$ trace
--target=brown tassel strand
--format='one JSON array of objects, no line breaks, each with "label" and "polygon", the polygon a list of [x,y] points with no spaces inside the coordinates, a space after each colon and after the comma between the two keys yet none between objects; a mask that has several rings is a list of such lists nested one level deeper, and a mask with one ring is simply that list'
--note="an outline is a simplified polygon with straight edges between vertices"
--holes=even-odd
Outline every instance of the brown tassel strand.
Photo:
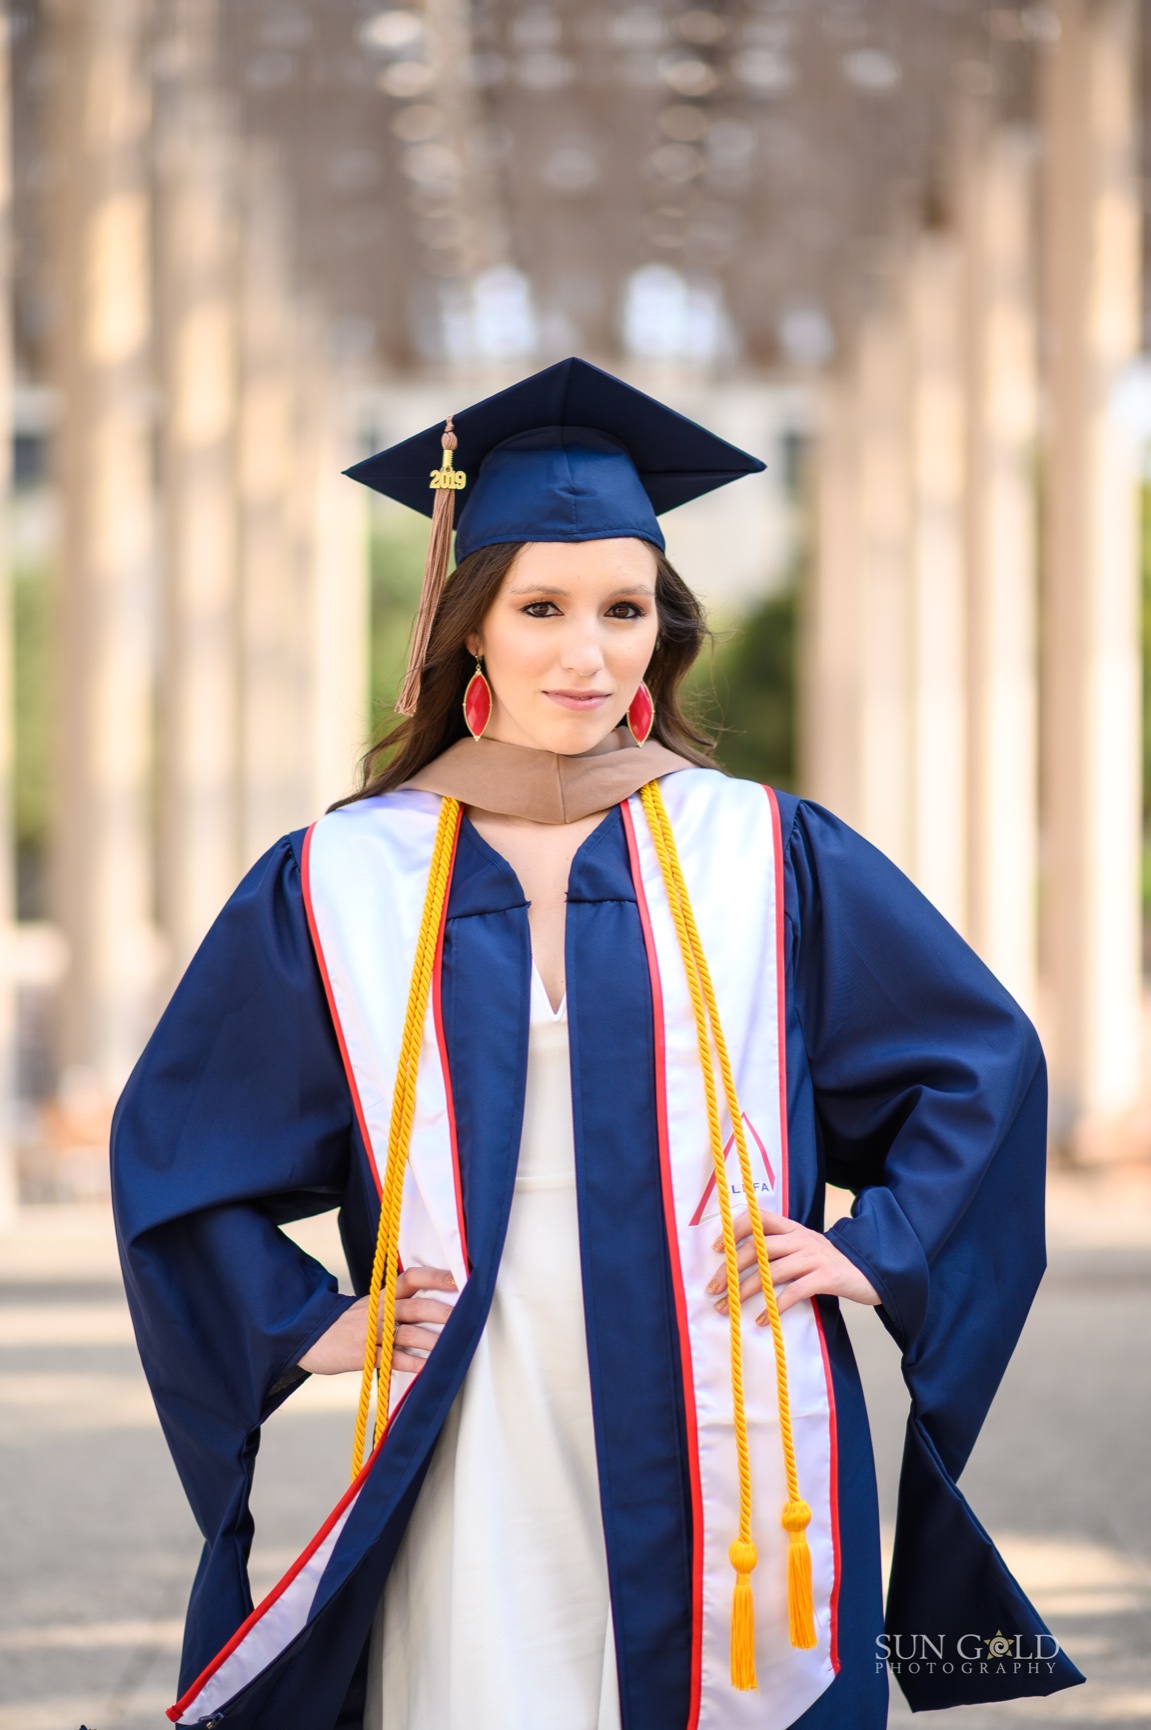
[{"label": "brown tassel strand", "polygon": [[432,524],[419,605],[414,625],[407,672],[395,707],[399,714],[409,717],[414,715],[418,701],[422,671],[425,663],[433,625],[447,574],[454,518],[454,496],[466,484],[466,474],[453,468],[452,455],[458,443],[449,415],[441,441],[444,454],[440,469],[432,471],[430,485],[435,491]]}]

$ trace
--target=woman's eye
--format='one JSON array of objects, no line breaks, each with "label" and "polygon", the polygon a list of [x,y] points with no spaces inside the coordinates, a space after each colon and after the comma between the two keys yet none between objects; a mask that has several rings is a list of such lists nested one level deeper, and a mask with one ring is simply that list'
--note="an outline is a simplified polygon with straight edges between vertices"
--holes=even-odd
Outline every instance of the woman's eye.
[{"label": "woman's eye", "polygon": [[559,610],[554,602],[545,600],[527,604],[522,610],[526,615],[536,618],[542,618],[558,614]]},{"label": "woman's eye", "polygon": [[620,602],[613,605],[609,610],[607,616],[612,617],[631,619],[640,618],[644,616],[643,610],[638,604],[630,602]]}]

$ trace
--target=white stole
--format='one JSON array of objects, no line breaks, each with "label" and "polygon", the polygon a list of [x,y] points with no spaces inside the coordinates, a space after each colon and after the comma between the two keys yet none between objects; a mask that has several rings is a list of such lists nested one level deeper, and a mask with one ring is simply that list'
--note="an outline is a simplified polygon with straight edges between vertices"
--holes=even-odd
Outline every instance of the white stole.
[{"label": "white stole", "polygon": [[[738,1483],[732,1414],[728,1323],[705,1290],[721,1259],[711,1247],[720,1227],[695,1025],[677,938],[641,801],[634,795],[622,808],[650,966],[654,999],[663,1198],[670,1242],[686,1395],[695,1536],[692,1706],[684,1730],[786,1730],[834,1679],[838,1541],[833,1500],[835,1425],[829,1365],[815,1306],[805,1301],[782,1316],[800,1489],[809,1504],[817,1646],[799,1651],[788,1643],[785,1535],[778,1520],[786,1499],[771,1332],[754,1324],[762,1301],[747,1302],[743,1316],[746,1404],[753,1479],[757,1693],[737,1693],[730,1683],[729,1644],[733,1574],[726,1550],[738,1531]],[[683,770],[660,781],[730,1050],[761,1206],[787,1211],[786,1084],[783,1056],[781,852],[776,802],[762,787],[705,770]],[[314,824],[306,844],[304,883],[309,922],[364,1139],[381,1185],[408,990],[441,800],[438,795],[404,790],[341,808]],[[468,1272],[437,963],[423,1036],[400,1236],[403,1264],[449,1267],[462,1291]],[[280,1585],[181,1705],[184,1723],[229,1699],[304,1626],[319,1577],[349,1509],[347,1499]],[[724,1121],[731,1195],[737,1214],[744,1203],[729,1121]],[[393,1409],[412,1378],[396,1373]]]},{"label": "white stole", "polygon": [[[838,1572],[838,1541],[833,1503],[834,1411],[823,1332],[810,1300],[784,1312],[782,1318],[800,1492],[813,1509],[807,1536],[812,1556],[817,1645],[809,1651],[792,1648],[788,1638],[786,1536],[778,1521],[786,1496],[771,1331],[755,1324],[763,1299],[754,1297],[743,1305],[744,1380],[753,1487],[753,1536],[759,1560],[751,1578],[755,1602],[757,1693],[736,1693],[730,1682],[729,1647],[733,1574],[727,1548],[738,1531],[739,1495],[732,1409],[729,1323],[705,1289],[722,1262],[714,1247],[720,1227],[695,1021],[677,935],[639,795],[628,800],[625,817],[654,993],[663,1186],[683,1356],[695,1520],[695,1655],[701,1730],[784,1730],[820,1696],[836,1675],[834,1604]],[[773,797],[760,785],[700,770],[671,773],[660,784],[713,984],[745,1123],[758,1203],[773,1212],[787,1213],[788,1183],[782,968],[782,866],[778,811]],[[746,1208],[729,1117],[722,1117],[733,1212]]]}]

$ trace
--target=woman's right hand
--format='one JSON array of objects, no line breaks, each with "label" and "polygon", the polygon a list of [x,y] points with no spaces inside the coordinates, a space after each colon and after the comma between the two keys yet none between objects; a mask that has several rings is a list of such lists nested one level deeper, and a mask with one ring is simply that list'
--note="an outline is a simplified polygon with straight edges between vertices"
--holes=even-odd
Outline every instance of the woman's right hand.
[{"label": "woman's right hand", "polygon": [[[439,1337],[438,1329],[451,1315],[451,1305],[427,1296],[418,1297],[413,1294],[433,1290],[457,1292],[456,1282],[448,1270],[413,1266],[400,1273],[396,1286],[396,1326],[392,1365],[396,1371],[419,1372]],[[336,1321],[299,1360],[299,1367],[311,1374],[328,1375],[362,1370],[366,1347],[368,1300],[365,1296],[346,1309]]]}]

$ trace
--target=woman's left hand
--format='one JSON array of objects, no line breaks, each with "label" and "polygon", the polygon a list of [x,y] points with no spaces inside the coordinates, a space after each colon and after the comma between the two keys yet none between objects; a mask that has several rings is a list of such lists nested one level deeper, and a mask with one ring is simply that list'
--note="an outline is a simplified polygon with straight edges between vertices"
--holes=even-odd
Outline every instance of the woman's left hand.
[{"label": "woman's left hand", "polygon": [[[881,1299],[863,1273],[825,1235],[778,1214],[761,1210],[774,1287],[780,1313],[801,1301],[821,1294],[832,1295],[870,1306],[878,1305]],[[738,1251],[737,1262],[742,1274],[740,1289],[741,1302],[761,1292],[750,1216],[745,1212],[734,1221],[734,1232]],[[717,1297],[716,1309],[727,1313],[726,1272],[722,1262],[706,1290]],[[768,1324],[766,1308],[756,1319],[760,1325]],[[720,1237],[712,1247],[722,1254],[723,1245]]]}]

